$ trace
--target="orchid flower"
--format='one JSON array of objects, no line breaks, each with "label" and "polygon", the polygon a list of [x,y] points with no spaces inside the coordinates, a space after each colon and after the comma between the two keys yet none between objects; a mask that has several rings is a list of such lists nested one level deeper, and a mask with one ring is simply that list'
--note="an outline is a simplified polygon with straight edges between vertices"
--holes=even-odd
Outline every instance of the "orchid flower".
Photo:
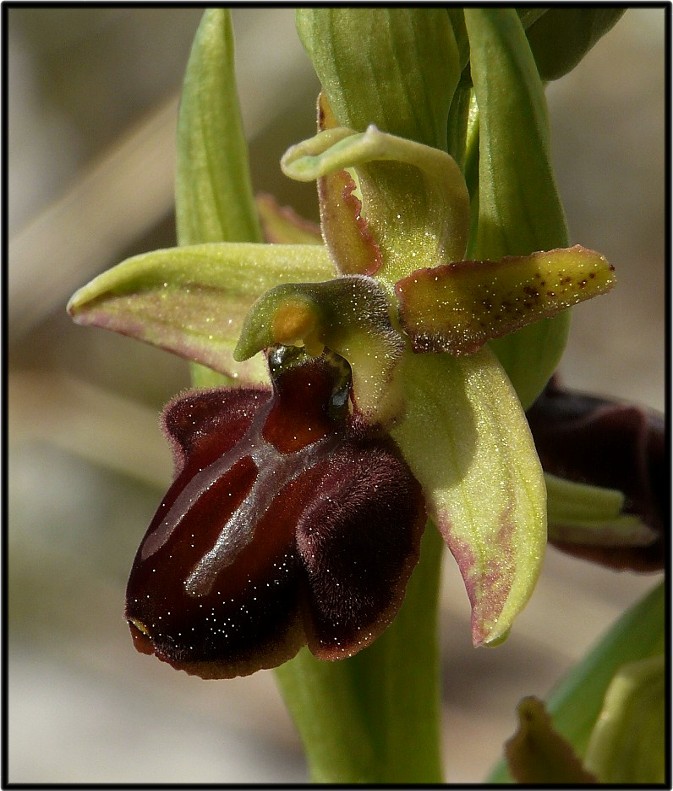
[{"label": "orchid flower", "polygon": [[[190,58],[179,120],[177,210],[179,247],[138,255],[96,278],[72,297],[68,308],[75,321],[112,330],[157,345],[196,363],[196,381],[211,387],[177,396],[164,410],[163,426],[173,447],[177,471],[137,552],[127,590],[126,615],[137,649],[204,678],[227,678],[283,664],[305,645],[319,661],[350,658],[382,636],[400,613],[427,535],[436,529],[458,564],[471,606],[473,644],[494,646],[505,638],[536,585],[547,541],[547,485],[525,414],[555,370],[565,342],[570,307],[613,287],[613,268],[600,254],[569,242],[551,168],[546,113],[536,51],[561,70],[569,68],[525,35],[541,15],[505,9],[364,9],[304,9],[297,13],[298,32],[321,80],[317,134],[287,150],[280,167],[292,179],[317,182],[320,229],[264,197],[253,203],[235,93],[228,16],[217,9],[206,12]],[[434,608],[412,593],[419,620]],[[218,387],[202,366],[224,376]],[[595,39],[575,43],[582,55]]]},{"label": "orchid flower", "polygon": [[[422,489],[428,512],[458,563],[472,604],[474,644],[497,642],[504,637],[535,586],[546,543],[545,482],[519,399],[487,342],[551,316],[613,286],[612,268],[601,255],[577,246],[492,260],[465,260],[470,224],[469,191],[456,161],[437,146],[447,131],[438,120],[426,143],[381,131],[372,123],[362,132],[340,125],[325,92],[319,100],[319,134],[287,151],[281,164],[289,177],[317,181],[324,245],[209,244],[159,252],[135,258],[96,279],[73,297],[69,309],[78,322],[98,325],[148,340],[252,385],[262,379],[261,352],[281,358],[275,349],[304,348],[309,367],[326,354],[337,355],[349,369],[351,412],[344,425],[359,421],[389,438]],[[172,586],[165,582],[152,593],[130,580],[128,612],[135,635],[142,634],[144,645],[167,634],[181,657],[194,642],[189,625],[197,599],[189,581],[200,575],[223,582],[253,546],[271,512],[269,486],[278,490],[298,473],[267,475],[291,465],[278,445],[267,460],[233,444],[242,410],[224,393],[175,401],[165,416],[168,433],[181,450],[177,479],[139,551],[145,565],[160,565],[157,536],[201,533],[198,551],[181,560],[171,585],[182,589],[181,606],[166,595],[165,620],[169,609],[181,625],[180,635],[163,631],[153,599]],[[419,509],[392,508],[388,534],[359,501],[344,494],[339,507],[351,509],[341,540],[369,530],[368,555],[352,559],[371,575],[393,548],[395,531],[413,532]],[[326,492],[318,486],[279,494],[283,508],[296,513],[298,542],[302,515],[315,511],[313,530],[329,533],[332,527],[319,505]],[[352,568],[339,583],[340,613],[350,612],[363,629],[372,627],[372,616],[363,614],[381,591],[364,596],[349,582]],[[320,396],[298,388],[294,407],[282,406],[277,392],[271,397],[272,412],[290,424],[289,412],[327,409]],[[359,467],[351,462],[347,476],[370,481],[372,498],[379,498],[377,470],[364,457]],[[207,471],[194,435],[213,434],[202,441],[220,448],[216,467]],[[229,483],[230,467],[252,458],[255,482]],[[286,660],[300,644],[288,624],[278,656]],[[254,419],[240,441],[246,449],[258,447],[260,427]],[[205,519],[202,500],[213,497],[214,487],[222,490],[211,518]],[[409,569],[418,550],[416,541],[397,562],[398,569]],[[207,610],[220,627],[229,617],[223,603]],[[236,655],[223,646],[221,675],[232,675],[228,657]],[[383,575],[379,585],[398,590],[408,573],[393,581]],[[195,423],[185,429],[176,417],[188,408]],[[151,601],[152,625],[143,617],[142,595]],[[260,647],[260,662],[246,661],[249,670],[269,665]],[[261,400],[257,390],[242,389],[237,397]],[[379,620],[388,622],[390,605],[380,605]],[[243,593],[231,601],[235,609],[244,606]],[[445,16],[442,31],[449,40],[450,24]],[[280,371],[275,386],[291,375]],[[446,119],[449,108],[446,99],[440,111]]]}]

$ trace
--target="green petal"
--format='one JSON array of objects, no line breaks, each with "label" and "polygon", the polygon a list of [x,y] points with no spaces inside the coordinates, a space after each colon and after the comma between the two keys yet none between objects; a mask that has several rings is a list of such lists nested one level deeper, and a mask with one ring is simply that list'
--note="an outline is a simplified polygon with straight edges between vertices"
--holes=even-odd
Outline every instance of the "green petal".
[{"label": "green petal", "polygon": [[262,241],[250,183],[247,149],[236,88],[234,65],[234,43],[229,11],[224,9],[207,9],[204,14],[193,44],[184,81],[178,121],[177,150],[176,214],[178,238],[180,245],[199,244],[209,242],[243,242]]},{"label": "green petal", "polygon": [[400,318],[417,351],[445,351],[455,354],[472,354],[490,339],[499,337],[609,290],[614,282],[613,269],[602,255],[578,246],[568,249],[535,253],[529,256],[506,257],[498,261],[463,261],[431,269],[419,270],[396,284],[396,291],[400,300]]},{"label": "green petal", "polygon": [[[308,181],[349,168],[354,168],[358,174],[364,217],[381,254],[382,262],[376,276],[391,284],[418,268],[462,259],[464,253],[469,225],[469,201],[464,179],[455,161],[446,153],[422,144],[384,133],[372,126],[361,134],[342,127],[328,129],[288,150],[281,161],[281,166],[286,175],[299,181]],[[357,222],[355,214],[351,221]]]},{"label": "green petal", "polygon": [[520,702],[517,708],[519,723],[518,731],[505,745],[505,751],[511,774],[519,784],[579,784],[596,783],[596,777],[586,770],[568,742],[554,728],[550,716],[546,711],[543,702],[534,697],[527,697]]},{"label": "green petal", "polygon": [[353,393],[357,407],[371,423],[386,422],[399,411],[398,388],[392,385],[395,369],[404,349],[404,342],[390,323],[388,298],[376,281],[370,278],[356,276],[336,278],[322,283],[281,285],[265,293],[252,307],[245,321],[234,357],[244,361],[263,349],[277,344],[303,346],[312,354],[320,354],[325,346],[342,356],[350,363],[353,380]]},{"label": "green petal", "polygon": [[[348,275],[356,274],[373,275],[381,269],[382,261],[381,251],[363,215],[358,186],[354,172],[344,169],[330,172],[317,178],[317,183],[322,233],[332,256],[341,274]],[[325,94],[321,92],[318,98],[318,132],[339,127]]]},{"label": "green petal", "polygon": [[372,123],[383,131],[442,149],[445,145],[447,116],[459,75],[458,51],[447,14],[442,8],[378,8],[317,8],[299,9],[296,14],[298,33],[315,69],[339,124],[362,132]]},{"label": "green petal", "polygon": [[78,324],[98,326],[128,335],[168,350],[245,382],[267,382],[268,378],[262,357],[239,365],[233,358],[233,350],[247,311],[260,294],[276,284],[296,280],[322,280],[333,275],[332,265],[324,247],[304,245],[222,244],[189,246],[156,251],[131,258],[99,276],[78,291],[69,301],[68,310]]},{"label": "green petal", "polygon": [[476,645],[496,643],[505,637],[513,621],[530,597],[539,573],[546,545],[546,496],[543,475],[530,433],[518,400],[497,360],[486,348],[473,356],[457,358],[444,354],[404,355],[402,377],[408,410],[400,423],[391,431],[426,494],[432,516],[459,565],[471,600],[473,641]]},{"label": "green petal", "polygon": [[662,784],[665,780],[666,749],[665,740],[665,703],[667,697],[664,654],[624,665],[617,673],[606,692],[604,704],[591,736],[585,759],[586,766],[597,775],[603,783],[642,784]]},{"label": "green petal", "polygon": [[636,516],[623,512],[625,497],[620,491],[573,482],[545,473],[547,492],[548,532],[549,538],[557,541],[594,546],[646,546],[656,540],[657,534]]},{"label": "green petal", "polygon": [[[470,47],[471,72],[479,111],[479,168],[478,227],[469,249],[469,258],[495,260],[506,255],[520,255],[567,246],[567,234],[562,206],[557,193],[550,157],[548,121],[543,87],[521,23],[514,9],[468,7],[464,12]],[[525,408],[530,405],[557,366],[566,341],[569,317],[567,313],[526,328],[492,343]]]},{"label": "green petal", "polygon": [[596,43],[604,35],[611,29],[625,12],[626,8],[594,7],[577,7],[551,8],[527,30],[527,36],[541,79],[546,81],[559,79],[573,69]]}]

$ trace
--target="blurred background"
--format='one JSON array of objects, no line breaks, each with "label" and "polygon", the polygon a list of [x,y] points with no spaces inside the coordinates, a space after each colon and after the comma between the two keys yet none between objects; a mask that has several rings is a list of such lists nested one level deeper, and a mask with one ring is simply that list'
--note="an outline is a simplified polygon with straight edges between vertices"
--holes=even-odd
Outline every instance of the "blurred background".
[{"label": "blurred background", "polygon": [[[170,452],[156,424],[162,403],[188,384],[187,365],[180,359],[120,336],[73,325],[65,314],[65,303],[74,289],[129,255],[175,244],[173,206],[174,134],[180,82],[201,11],[194,8],[14,8],[6,9],[9,143],[9,549],[8,780],[14,783],[302,782],[307,779],[300,743],[268,672],[230,681],[200,681],[134,651],[122,614],[125,583],[132,558],[171,474]],[[567,384],[664,409],[664,9],[631,8],[574,72],[548,88],[554,156],[573,241],[601,251],[616,267],[620,286],[611,294],[576,308],[570,343],[561,369]],[[514,707],[524,694],[544,695],[622,611],[656,583],[656,578],[604,571],[550,549],[537,593],[502,648],[474,650],[470,644],[468,601],[451,557],[447,559],[441,611],[447,781],[480,782],[515,727]],[[308,217],[318,218],[313,186],[288,181],[277,164],[287,146],[314,133],[314,100],[319,86],[296,36],[290,8],[234,9],[239,87],[256,191],[270,192]]]}]

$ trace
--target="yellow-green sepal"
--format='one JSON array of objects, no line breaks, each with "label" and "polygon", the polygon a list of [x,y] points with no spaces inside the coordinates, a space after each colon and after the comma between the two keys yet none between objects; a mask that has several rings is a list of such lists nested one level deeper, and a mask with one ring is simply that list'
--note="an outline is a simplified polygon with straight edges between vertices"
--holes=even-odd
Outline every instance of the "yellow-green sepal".
[{"label": "yellow-green sepal", "polygon": [[263,292],[279,283],[296,280],[311,281],[323,280],[333,275],[333,268],[325,247],[313,245],[281,245],[212,243],[159,250],[134,257],[105,272],[75,293],[68,304],[68,311],[77,323],[102,327],[130,336],[175,353],[245,383],[269,382],[266,366],[262,357],[241,364],[235,361],[233,353],[247,310]]},{"label": "yellow-green sepal", "polygon": [[[177,240],[180,245],[227,242],[261,242],[260,228],[255,209],[248,163],[248,154],[237,93],[234,60],[234,39],[229,9],[205,9],[193,43],[183,82],[177,122],[175,199]],[[209,387],[232,383],[232,377],[192,361],[190,366],[192,383],[198,387]],[[255,363],[242,370],[244,377],[253,380],[266,377],[263,368]]]}]

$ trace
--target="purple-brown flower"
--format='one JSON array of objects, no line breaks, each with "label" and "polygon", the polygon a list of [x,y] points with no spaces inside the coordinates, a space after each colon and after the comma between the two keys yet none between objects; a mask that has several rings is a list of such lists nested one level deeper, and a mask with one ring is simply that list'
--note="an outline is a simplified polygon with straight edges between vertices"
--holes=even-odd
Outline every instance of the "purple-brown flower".
[{"label": "purple-brown flower", "polygon": [[640,519],[649,537],[631,545],[607,540],[595,544],[563,539],[563,529],[550,523],[550,542],[563,551],[613,568],[645,572],[663,569],[667,555],[668,495],[664,424],[661,414],[636,405],[621,403],[564,388],[555,375],[526,415],[544,471],[564,479],[619,491],[624,495],[624,513],[634,515]]},{"label": "purple-brown flower", "polygon": [[350,374],[347,364],[328,354],[313,358],[284,347],[269,354],[274,391],[250,388],[190,392],[173,400],[164,411],[164,427],[174,446],[177,473],[138,550],[128,583],[126,614],[137,649],[203,678],[228,678],[277,665],[293,656],[304,643],[320,659],[334,659],[352,655],[375,639],[392,619],[400,605],[409,575],[417,560],[426,511],[421,490],[394,442],[380,429],[349,413]]}]

